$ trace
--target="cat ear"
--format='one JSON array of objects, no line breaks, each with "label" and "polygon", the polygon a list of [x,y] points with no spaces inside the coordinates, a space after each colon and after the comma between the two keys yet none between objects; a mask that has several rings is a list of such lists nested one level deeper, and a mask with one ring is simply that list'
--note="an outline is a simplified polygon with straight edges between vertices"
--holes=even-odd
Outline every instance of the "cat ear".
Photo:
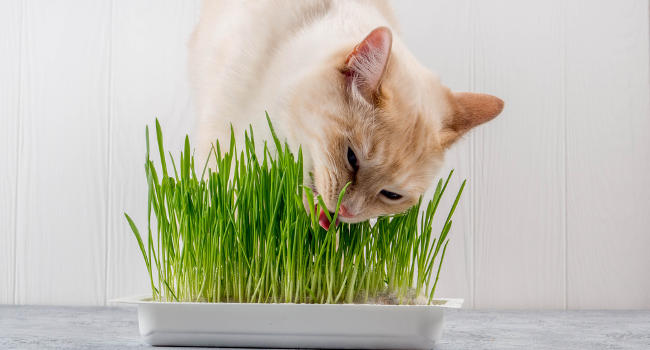
[{"label": "cat ear", "polygon": [[346,75],[348,84],[352,87],[357,89],[365,99],[371,102],[378,90],[389,59],[392,43],[392,32],[386,27],[378,27],[371,32],[365,39],[355,46],[351,53],[348,55],[343,73]]},{"label": "cat ear", "polygon": [[459,92],[457,93],[452,93],[450,98],[453,112],[443,123],[443,127],[441,131],[441,143],[444,147],[448,147],[470,129],[474,127],[489,121],[497,116],[503,110],[504,102],[500,99],[492,95],[467,92]]}]

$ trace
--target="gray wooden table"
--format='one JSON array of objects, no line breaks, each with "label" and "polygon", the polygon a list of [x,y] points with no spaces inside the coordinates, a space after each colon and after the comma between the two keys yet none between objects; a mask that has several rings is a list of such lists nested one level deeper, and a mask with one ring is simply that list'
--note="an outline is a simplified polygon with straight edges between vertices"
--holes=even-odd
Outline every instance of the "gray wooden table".
[{"label": "gray wooden table", "polygon": [[[447,314],[445,334],[442,341],[435,349],[650,349],[650,311],[545,311],[541,312],[519,311],[485,311],[451,310]],[[136,309],[128,307],[65,307],[43,306],[0,306],[0,349],[156,349],[143,344],[138,335]]]}]

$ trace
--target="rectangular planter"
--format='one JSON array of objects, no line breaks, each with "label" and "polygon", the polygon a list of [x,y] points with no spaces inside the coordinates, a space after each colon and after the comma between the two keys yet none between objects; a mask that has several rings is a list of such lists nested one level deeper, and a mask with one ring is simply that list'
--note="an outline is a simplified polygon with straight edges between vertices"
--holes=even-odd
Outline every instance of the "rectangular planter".
[{"label": "rectangular planter", "polygon": [[287,304],[155,302],[145,297],[122,298],[114,302],[137,305],[140,333],[147,344],[158,346],[205,346],[228,347],[295,348],[387,348],[431,349],[442,333],[444,308],[458,308],[462,305],[463,299],[436,299],[433,305],[381,305],[359,304]]}]

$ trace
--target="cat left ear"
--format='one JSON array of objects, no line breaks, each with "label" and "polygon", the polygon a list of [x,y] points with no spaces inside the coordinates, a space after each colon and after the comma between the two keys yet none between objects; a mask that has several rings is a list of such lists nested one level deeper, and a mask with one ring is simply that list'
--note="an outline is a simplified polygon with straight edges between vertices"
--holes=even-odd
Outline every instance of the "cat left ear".
[{"label": "cat left ear", "polygon": [[452,113],[443,122],[443,126],[441,132],[441,143],[445,148],[450,146],[464,134],[472,128],[491,120],[501,113],[505,103],[500,99],[492,95],[467,92],[450,93],[450,101],[452,108]]},{"label": "cat left ear", "polygon": [[390,54],[392,43],[392,32],[386,27],[378,27],[371,32],[365,39],[355,46],[351,53],[348,55],[343,73],[347,78],[347,82],[354,88],[356,88],[367,101],[372,102],[378,90],[387,65]]}]

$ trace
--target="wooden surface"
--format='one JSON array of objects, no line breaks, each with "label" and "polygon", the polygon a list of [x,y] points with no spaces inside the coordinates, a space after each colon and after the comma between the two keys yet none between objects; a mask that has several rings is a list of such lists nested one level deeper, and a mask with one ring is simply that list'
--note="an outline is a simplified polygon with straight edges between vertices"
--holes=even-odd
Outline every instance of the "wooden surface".
[{"label": "wooden surface", "polygon": [[15,264],[16,268],[15,287],[15,303],[55,303],[102,304],[105,298],[103,288],[103,269],[105,265],[105,239],[107,164],[108,80],[110,29],[109,2],[80,1],[29,1],[24,4],[23,46],[21,61],[20,136],[21,142],[17,171],[18,181]]},{"label": "wooden surface", "polygon": [[18,137],[19,131],[20,77],[21,56],[20,51],[22,18],[21,3],[14,1],[2,1],[0,5],[0,53],[0,82],[0,303],[12,303],[14,299],[15,265],[15,237],[16,165],[19,141]]},{"label": "wooden surface", "polygon": [[159,119],[164,131],[166,148],[174,153],[181,148],[186,133],[191,133],[193,124],[188,85],[186,77],[185,44],[197,18],[199,6],[197,2],[159,1],[154,4],[150,1],[118,1],[113,3],[113,32],[111,65],[110,140],[108,219],[107,231],[111,233],[107,240],[106,293],[108,299],[140,293],[148,288],[148,278],[142,257],[130,229],[126,223],[123,213],[127,212],[135,221],[141,224],[147,221],[147,184],[144,175],[145,125],[154,126],[154,117]]},{"label": "wooden surface", "polygon": [[648,52],[648,2],[642,1],[602,2],[598,6],[589,1],[570,2],[566,16],[575,20],[567,22],[566,83],[567,142],[567,178],[568,308],[600,308],[606,299],[608,308],[628,308],[640,305],[650,309],[650,229],[650,186],[646,185],[650,177],[650,132]]},{"label": "wooden surface", "polygon": [[[628,349],[646,349],[650,347],[650,311],[547,311],[543,312],[521,311],[488,311],[450,310],[446,314],[442,340],[434,349]],[[136,308],[98,307],[0,306],[0,349],[153,349],[141,341],[138,332]]]},{"label": "wooden surface", "polygon": [[[464,297],[468,308],[603,309],[650,308],[650,188],[645,183],[650,176],[650,117],[648,0],[625,0],[520,2],[515,0],[407,1],[393,1],[402,29],[402,38],[424,65],[439,72],[442,81],[453,89],[493,93],[507,102],[503,115],[464,138],[449,152],[444,171],[456,168],[455,188],[467,177],[468,186],[455,217],[450,246],[439,285],[439,296]],[[193,110],[185,76],[185,44],[198,15],[198,0],[151,1],[8,0],[0,2],[0,303],[37,304],[104,304],[112,297],[147,292],[144,264],[122,214],[126,210],[140,225],[146,221],[145,180],[142,167],[144,156],[144,127],[159,117],[164,127],[168,150],[177,151],[185,134],[193,132]]]},{"label": "wooden surface", "polygon": [[[475,89],[496,94],[506,101],[505,112],[493,122],[477,130],[473,147],[474,170],[472,177],[474,185],[475,275],[475,290],[474,301],[476,308],[564,308],[565,283],[564,279],[565,265],[564,155],[565,151],[562,77],[563,27],[562,0],[533,2],[511,1],[477,1],[473,13]],[[516,14],[505,18],[505,13]]]}]

